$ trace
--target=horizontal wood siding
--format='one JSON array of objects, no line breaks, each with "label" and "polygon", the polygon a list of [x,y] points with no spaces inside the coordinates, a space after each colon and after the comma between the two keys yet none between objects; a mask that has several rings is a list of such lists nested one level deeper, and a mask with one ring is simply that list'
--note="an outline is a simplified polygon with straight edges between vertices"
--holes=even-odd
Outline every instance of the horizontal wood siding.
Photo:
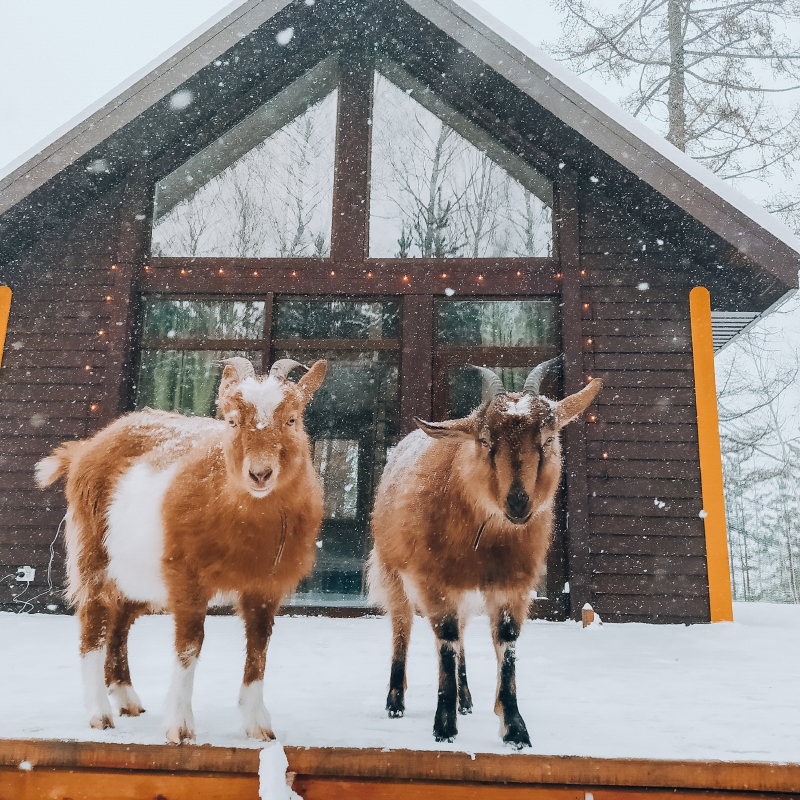
[{"label": "horizontal wood siding", "polygon": [[[119,195],[111,193],[104,204],[76,219],[70,229],[41,241],[12,263],[0,265],[2,282],[12,287],[13,297],[4,357],[0,371],[0,576],[13,575],[21,565],[35,567],[35,578],[29,587],[11,577],[0,581],[0,610],[63,610],[64,551],[62,534],[56,541],[56,532],[66,509],[62,484],[44,491],[35,487],[33,476],[34,464],[64,440],[85,438],[95,427],[98,413],[90,408],[101,397],[106,370],[107,292],[113,281],[113,248],[117,238]],[[52,592],[48,586],[48,566],[51,570]],[[33,608],[22,603],[32,598]]]},{"label": "horizontal wood siding", "polygon": [[588,376],[603,378],[605,388],[587,416],[587,465],[591,537],[592,603],[603,619],[610,621],[701,622],[709,619],[707,575],[703,526],[699,514],[702,509],[689,313],[689,291],[693,287],[677,260],[600,192],[589,186],[582,194],[581,248],[584,366]]}]

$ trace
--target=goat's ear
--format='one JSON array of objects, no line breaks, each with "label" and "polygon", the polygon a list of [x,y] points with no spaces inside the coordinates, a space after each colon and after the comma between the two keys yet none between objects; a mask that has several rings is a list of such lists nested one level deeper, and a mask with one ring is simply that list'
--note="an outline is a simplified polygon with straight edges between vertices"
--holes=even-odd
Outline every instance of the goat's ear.
[{"label": "goat's ear", "polygon": [[600,379],[593,379],[588,385],[578,392],[567,397],[558,403],[555,413],[557,427],[562,428],[584,411],[604,386]]},{"label": "goat's ear", "polygon": [[422,430],[429,436],[435,438],[474,439],[476,434],[476,427],[475,420],[471,417],[440,422],[428,422],[414,416],[414,420],[418,427]]},{"label": "goat's ear", "polygon": [[324,360],[318,360],[311,367],[299,381],[297,385],[301,392],[306,403],[310,400],[322,383],[325,377],[328,363]]}]

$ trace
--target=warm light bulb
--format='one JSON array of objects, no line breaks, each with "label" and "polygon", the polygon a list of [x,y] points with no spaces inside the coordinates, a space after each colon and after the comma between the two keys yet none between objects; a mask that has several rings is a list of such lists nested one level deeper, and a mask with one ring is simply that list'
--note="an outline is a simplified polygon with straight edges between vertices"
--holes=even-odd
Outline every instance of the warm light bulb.
[{"label": "warm light bulb", "polygon": [[331,276],[335,276],[335,271],[331,271],[330,274]]},{"label": "warm light bulb", "polygon": [[589,307],[589,303],[584,303],[583,306],[584,309],[588,309]]},{"label": "warm light bulb", "polygon": [[116,265],[112,265],[111,269],[116,271],[117,267]]},{"label": "warm light bulb", "polygon": [[593,422],[596,421],[596,417],[595,415],[591,415],[589,420]]},{"label": "warm light bulb", "polygon": [[482,281],[483,280],[483,276],[481,275],[479,275],[477,279],[478,281]]},{"label": "warm light bulb", "polygon": [[292,277],[296,277],[297,274],[296,271],[293,271],[292,273]]},{"label": "warm light bulb", "polygon": [[90,408],[92,411],[96,411],[98,407],[96,404],[92,404],[90,407]]},{"label": "warm light bulb", "polygon": [[372,273],[370,272],[368,272],[367,275],[368,278],[371,278],[372,277]]},{"label": "warm light bulb", "polygon": [[604,459],[607,459],[608,457],[608,453],[606,452],[605,451],[602,455]]},{"label": "warm light bulb", "polygon": [[110,296],[106,296],[106,301],[111,301],[112,299],[112,297]]},{"label": "warm light bulb", "polygon": [[219,274],[224,274],[224,270],[221,268],[218,270]]},{"label": "warm light bulb", "polygon": [[181,269],[181,274],[183,275],[187,274],[186,273],[185,269]]},{"label": "warm light bulb", "polygon": [[446,279],[448,277],[447,273],[442,273],[441,277],[444,279]]},{"label": "warm light bulb", "polygon": [[89,371],[91,369],[90,365],[86,365],[85,368],[86,371]]},{"label": "warm light bulb", "polygon": [[592,344],[593,341],[590,337],[587,341],[588,344]]},{"label": "warm light bulb", "polygon": [[149,271],[149,266],[146,265],[145,268],[146,271]]},{"label": "warm light bulb", "polygon": [[102,336],[106,333],[102,330],[100,332],[99,330],[99,335]]},{"label": "warm light bulb", "polygon": [[555,277],[558,279],[560,279],[562,277],[562,273],[558,272],[560,273],[556,273]]},{"label": "warm light bulb", "polygon": [[253,276],[257,277],[259,272],[255,271],[253,272]]},{"label": "warm light bulb", "polygon": [[585,275],[586,273],[586,271],[585,270],[581,270],[581,275]]},{"label": "warm light bulb", "polygon": [[409,279],[408,275],[404,275],[402,279],[404,283],[409,281]]},{"label": "warm light bulb", "polygon": [[517,276],[521,276],[521,271],[517,271]]}]

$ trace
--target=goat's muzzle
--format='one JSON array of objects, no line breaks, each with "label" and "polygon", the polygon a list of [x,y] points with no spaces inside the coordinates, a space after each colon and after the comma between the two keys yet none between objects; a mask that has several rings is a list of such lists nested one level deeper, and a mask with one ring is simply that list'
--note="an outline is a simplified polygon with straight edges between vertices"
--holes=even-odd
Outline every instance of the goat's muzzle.
[{"label": "goat's muzzle", "polygon": [[253,484],[255,489],[260,490],[266,489],[273,472],[272,468],[267,467],[265,468],[257,468],[249,471],[249,476]]},{"label": "goat's muzzle", "polygon": [[515,524],[524,524],[529,520],[532,512],[530,510],[530,500],[529,496],[520,482],[516,481],[512,484],[506,499],[506,516],[508,520]]}]

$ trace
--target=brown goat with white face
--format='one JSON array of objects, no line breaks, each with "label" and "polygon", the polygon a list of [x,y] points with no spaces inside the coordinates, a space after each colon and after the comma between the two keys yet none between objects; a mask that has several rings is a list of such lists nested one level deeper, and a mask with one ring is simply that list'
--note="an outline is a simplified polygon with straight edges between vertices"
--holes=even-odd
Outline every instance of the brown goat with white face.
[{"label": "brown goat with white face", "polygon": [[414,608],[429,618],[436,638],[439,661],[439,691],[433,731],[437,741],[452,741],[457,733],[456,712],[471,713],[472,702],[467,684],[462,637],[467,615],[467,593],[481,592],[489,616],[499,665],[495,711],[500,718],[502,739],[516,748],[530,745],[529,735],[517,707],[515,680],[515,643],[528,612],[530,593],[542,575],[552,535],[554,500],[561,474],[560,430],[586,408],[603,385],[597,379],[577,393],[557,403],[539,396],[540,381],[555,359],[532,370],[522,393],[506,393],[497,375],[483,367],[484,402],[467,418],[438,423],[415,420],[421,429],[407,436],[389,459],[378,489],[372,520],[374,547],[370,561],[370,584],[373,595],[391,615],[394,641],[387,707],[390,717],[403,716],[407,651]]},{"label": "brown goat with white face", "polygon": [[137,716],[144,710],[131,684],[127,655],[128,630],[141,612],[165,610],[174,615],[176,660],[167,706],[166,736],[177,744],[195,738],[191,700],[194,672],[203,641],[204,620],[209,602],[218,594],[234,599],[245,624],[247,651],[239,703],[247,735],[264,741],[273,738],[270,719],[263,702],[263,679],[267,647],[280,601],[311,570],[316,550],[315,543],[323,515],[322,491],[311,460],[309,442],[303,426],[303,410],[325,377],[326,363],[319,360],[295,385],[286,376],[299,363],[289,360],[276,361],[268,376],[257,377],[246,358],[227,359],[218,395],[219,420],[192,418],[150,409],[125,415],[88,440],[65,444],[37,465],[37,481],[45,487],[66,473],[68,596],[78,610],[85,701],[92,728],[113,727],[109,692],[123,715]]}]

